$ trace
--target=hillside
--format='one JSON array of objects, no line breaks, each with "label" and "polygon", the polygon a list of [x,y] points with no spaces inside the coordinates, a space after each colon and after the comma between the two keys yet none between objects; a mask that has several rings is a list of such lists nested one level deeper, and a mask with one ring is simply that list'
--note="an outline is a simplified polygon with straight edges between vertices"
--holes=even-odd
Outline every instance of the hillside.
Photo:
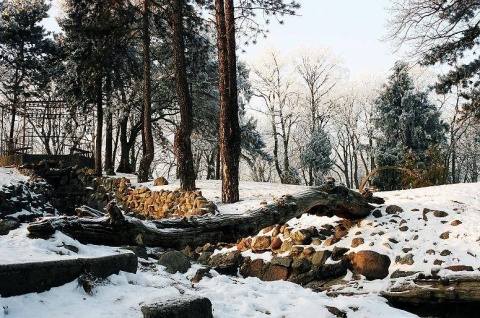
[{"label": "hillside", "polygon": [[[335,307],[349,317],[414,317],[415,315],[390,307],[380,293],[411,283],[408,278],[403,277],[392,279],[391,275],[399,271],[420,273],[427,276],[433,274],[444,277],[459,275],[464,277],[478,275],[480,251],[479,236],[477,228],[480,218],[480,183],[432,187],[412,190],[376,193],[387,201],[371,215],[354,225],[334,244],[326,247],[325,241],[308,244],[316,250],[331,250],[342,247],[348,249],[347,253],[370,250],[389,256],[391,262],[386,279],[368,280],[349,271],[342,279],[342,283],[334,286],[327,292],[315,292],[294,283],[281,281],[265,282],[254,277],[226,276],[211,270],[211,277],[205,277],[197,283],[190,282],[202,265],[195,264],[185,273],[170,274],[155,259],[141,260],[137,274],[123,272],[95,282],[91,293],[87,293],[76,281],[54,288],[47,292],[0,298],[0,304],[4,309],[0,314],[1,318],[30,317],[141,317],[140,306],[166,297],[188,294],[208,297],[213,305],[214,317],[322,317],[335,317],[331,307]],[[0,265],[79,257],[91,257],[118,253],[120,249],[103,246],[84,245],[58,232],[47,240],[27,238],[26,225],[0,237]],[[199,181],[198,186],[206,198],[216,201],[221,213],[240,213],[259,206],[261,201],[271,201],[276,197],[301,191],[303,187],[274,184],[242,183],[240,189],[242,201],[233,205],[219,205],[220,188],[218,181]],[[289,221],[288,225],[294,230],[313,226],[320,230],[327,224],[334,226],[341,222],[341,218],[310,215],[305,215],[300,218]],[[8,168],[0,168],[0,186],[25,181],[25,177]],[[271,251],[254,253],[247,249],[243,254],[252,258],[260,258],[268,262],[273,256]],[[146,249],[150,255],[163,253],[158,249]],[[219,253],[235,250],[235,246],[214,252]],[[362,243],[352,248],[353,239]],[[332,298],[332,290],[341,295]],[[176,188],[175,183],[164,188]]]}]

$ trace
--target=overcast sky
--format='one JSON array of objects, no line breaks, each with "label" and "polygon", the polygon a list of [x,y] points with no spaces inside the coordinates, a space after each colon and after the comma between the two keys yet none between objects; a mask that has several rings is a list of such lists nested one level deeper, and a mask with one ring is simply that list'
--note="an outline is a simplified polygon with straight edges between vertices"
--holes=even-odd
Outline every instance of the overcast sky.
[{"label": "overcast sky", "polygon": [[273,44],[280,50],[288,50],[298,45],[317,45],[330,46],[334,52],[342,57],[352,76],[362,73],[388,72],[392,68],[395,61],[402,57],[398,54],[394,54],[390,43],[382,42],[381,38],[385,37],[387,33],[386,25],[389,14],[385,8],[390,4],[385,0],[300,0],[301,6],[297,16],[285,18],[285,24],[272,23],[270,28],[271,32],[267,39],[260,39],[256,45],[251,45],[246,48],[247,53],[241,56],[248,61],[254,58],[260,51]]},{"label": "overcast sky", "polygon": [[[317,45],[330,46],[334,52],[343,58],[345,65],[349,70],[352,76],[363,73],[389,72],[395,61],[402,57],[398,54],[394,54],[390,44],[380,40],[387,34],[386,26],[389,15],[386,9],[390,2],[386,0],[299,0],[302,7],[298,12],[298,16],[286,17],[284,26],[273,21],[270,27],[270,33],[267,39],[260,39],[256,45],[251,45],[246,48],[246,53],[240,54],[241,58],[247,61],[252,60],[262,50],[273,44],[282,51],[287,51],[298,45]],[[56,14],[57,1],[54,0],[52,13]],[[52,28],[51,23],[47,27]]]}]

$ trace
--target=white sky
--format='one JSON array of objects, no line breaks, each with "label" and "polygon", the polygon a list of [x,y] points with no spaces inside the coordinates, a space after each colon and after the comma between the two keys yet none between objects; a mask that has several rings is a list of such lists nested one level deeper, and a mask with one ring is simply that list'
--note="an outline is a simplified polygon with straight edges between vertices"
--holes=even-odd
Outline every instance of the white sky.
[{"label": "white sky", "polygon": [[363,73],[389,72],[396,60],[401,59],[400,54],[394,54],[390,43],[380,41],[387,33],[387,21],[389,14],[386,9],[391,1],[383,0],[299,0],[302,7],[298,12],[299,16],[285,17],[283,26],[273,21],[270,27],[270,34],[267,39],[259,39],[258,44],[247,47],[246,52],[241,57],[248,61],[252,59],[262,50],[273,44],[280,50],[289,50],[298,45],[315,45],[330,46],[334,52],[342,57],[352,76]]},{"label": "white sky", "polygon": [[[386,25],[389,14],[386,9],[391,1],[385,0],[298,0],[301,4],[301,8],[298,12],[298,16],[284,18],[285,24],[281,25],[273,20],[269,28],[270,33],[267,39],[260,38],[257,44],[245,47],[246,53],[241,53],[240,57],[248,62],[254,59],[259,52],[273,45],[282,51],[288,51],[299,45],[314,45],[330,46],[334,52],[340,56],[352,76],[364,73],[380,73],[389,72],[396,60],[401,59],[400,54],[394,54],[390,43],[380,41],[387,33]],[[51,14],[58,14],[58,0],[54,0]],[[47,21],[46,25],[49,30],[56,24],[52,21]]]}]

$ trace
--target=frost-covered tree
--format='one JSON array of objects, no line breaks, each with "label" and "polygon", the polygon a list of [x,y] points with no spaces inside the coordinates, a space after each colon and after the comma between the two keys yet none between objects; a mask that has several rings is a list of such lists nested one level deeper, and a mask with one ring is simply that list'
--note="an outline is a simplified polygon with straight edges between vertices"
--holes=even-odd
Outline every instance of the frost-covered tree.
[{"label": "frost-covered tree", "polygon": [[[332,89],[341,81],[343,70],[340,59],[328,48],[319,46],[315,47],[306,47],[302,46],[295,49],[293,55],[293,59],[295,67],[295,73],[299,76],[300,93],[303,112],[303,119],[301,122],[302,140],[313,140],[315,134],[326,126],[333,115],[334,109],[332,101]],[[302,171],[306,178],[306,184],[311,185],[318,179],[315,175],[315,167],[302,164],[307,172]],[[304,141],[302,146],[306,146]]]},{"label": "frost-covered tree", "polygon": [[[407,63],[399,61],[395,63],[392,74],[375,102],[378,112],[376,120],[377,136],[376,162],[378,167],[387,166],[398,166],[403,164],[406,152],[410,151],[417,156],[420,164],[424,161],[426,152],[429,146],[439,144],[445,140],[445,134],[448,128],[446,124],[441,120],[439,110],[429,101],[427,92],[416,90],[408,72],[409,68]],[[389,171],[380,173],[375,180],[376,184],[383,189],[394,189],[400,185],[400,177],[396,171]]]},{"label": "frost-covered tree", "polygon": [[318,185],[322,183],[324,175],[331,169],[333,162],[331,158],[332,150],[330,139],[328,135],[322,127],[318,127],[313,133],[304,151],[300,157],[302,165],[312,168],[313,173],[312,173],[314,181],[311,185]]},{"label": "frost-covered tree", "polygon": [[4,71],[2,75],[0,90],[3,98],[11,105],[10,126],[7,145],[10,152],[13,151],[16,115],[20,102],[33,95],[49,80],[44,76],[48,75],[47,68],[51,66],[55,46],[40,22],[47,17],[50,6],[42,0],[5,0],[0,2],[0,65]]},{"label": "frost-covered tree", "polygon": [[298,92],[295,88],[295,81],[293,76],[293,70],[290,69],[286,60],[278,51],[270,50],[264,54],[263,58],[256,63],[252,68],[253,75],[252,78],[254,95],[263,101],[263,107],[256,109],[262,114],[268,118],[270,128],[269,131],[273,140],[273,160],[277,174],[283,184],[298,184],[300,181],[297,169],[291,165],[292,145],[293,133],[300,117],[300,113],[296,107],[298,107]]},{"label": "frost-covered tree", "polygon": [[480,80],[480,59],[478,55],[480,35],[479,21],[480,9],[480,2],[471,0],[443,0],[439,1],[425,0],[394,0],[391,10],[393,17],[390,21],[390,38],[396,41],[398,45],[409,44],[411,53],[423,65],[443,64],[444,69],[450,69],[447,73],[439,77],[435,88],[440,92],[445,93],[454,90],[457,85],[461,85],[464,89],[462,95],[467,100],[464,106],[465,113],[471,113],[480,118],[479,90]]}]

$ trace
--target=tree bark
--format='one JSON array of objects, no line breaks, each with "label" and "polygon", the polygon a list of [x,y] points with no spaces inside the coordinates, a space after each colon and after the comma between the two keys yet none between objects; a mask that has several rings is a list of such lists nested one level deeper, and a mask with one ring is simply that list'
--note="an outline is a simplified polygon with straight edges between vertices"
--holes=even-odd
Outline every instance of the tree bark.
[{"label": "tree bark", "polygon": [[105,144],[105,170],[107,175],[114,175],[113,150],[113,111],[111,103],[112,93],[112,88],[111,77],[108,75],[106,83],[106,121]]},{"label": "tree bark", "polygon": [[95,174],[98,176],[102,176],[102,154],[103,116],[103,105],[102,100],[103,102],[102,89],[102,79],[101,75],[98,75],[95,81],[96,97],[96,110],[97,114],[96,119],[97,123],[96,130],[95,153],[94,161],[95,169]]},{"label": "tree bark", "polygon": [[217,40],[219,67],[220,116],[219,136],[222,171],[222,202],[227,203],[233,203],[239,201],[239,167],[241,134],[238,116],[238,106],[236,72],[236,53],[235,30],[234,9],[233,0],[215,0],[217,31]]},{"label": "tree bark", "polygon": [[142,7],[142,28],[143,32],[142,36],[143,48],[143,74],[144,78],[143,99],[143,108],[142,115],[143,127],[142,134],[143,152],[138,171],[138,182],[145,182],[149,180],[150,168],[154,158],[154,146],[151,121],[151,85],[150,62],[150,45],[149,22],[149,9],[148,0],[143,0]]},{"label": "tree bark", "polygon": [[112,220],[108,218],[91,218],[63,217],[49,218],[29,224],[28,230],[33,237],[43,237],[51,235],[57,230],[85,244],[97,244],[117,246],[124,245],[141,245],[153,247],[158,246],[166,248],[182,248],[188,245],[192,247],[201,246],[207,243],[234,242],[241,238],[256,234],[262,229],[274,224],[283,224],[295,217],[299,217],[304,213],[312,213],[331,216],[336,215],[353,218],[361,218],[366,216],[375,208],[368,203],[366,198],[358,193],[341,186],[334,186],[324,185],[320,187],[315,187],[294,195],[286,195],[279,199],[273,204],[269,204],[244,214],[206,216],[194,218],[180,218],[143,222],[137,219],[126,217],[122,219]]},{"label": "tree bark", "polygon": [[183,10],[184,0],[172,0],[173,47],[175,78],[175,84],[177,97],[180,109],[180,122],[174,138],[174,151],[177,158],[178,172],[178,176],[180,180],[180,188],[187,191],[195,190],[195,175],[191,142],[191,137],[193,122],[193,110],[192,101],[188,85],[185,57],[185,48],[183,34]]},{"label": "tree bark", "polygon": [[[132,173],[133,169],[129,159],[130,149],[127,135],[128,123],[128,115],[130,112],[130,106],[125,106],[127,108],[120,112],[120,118],[119,125],[118,129],[120,130],[120,161],[116,172],[128,173]],[[121,88],[122,101],[124,105],[126,105],[126,97],[123,88]]]}]

